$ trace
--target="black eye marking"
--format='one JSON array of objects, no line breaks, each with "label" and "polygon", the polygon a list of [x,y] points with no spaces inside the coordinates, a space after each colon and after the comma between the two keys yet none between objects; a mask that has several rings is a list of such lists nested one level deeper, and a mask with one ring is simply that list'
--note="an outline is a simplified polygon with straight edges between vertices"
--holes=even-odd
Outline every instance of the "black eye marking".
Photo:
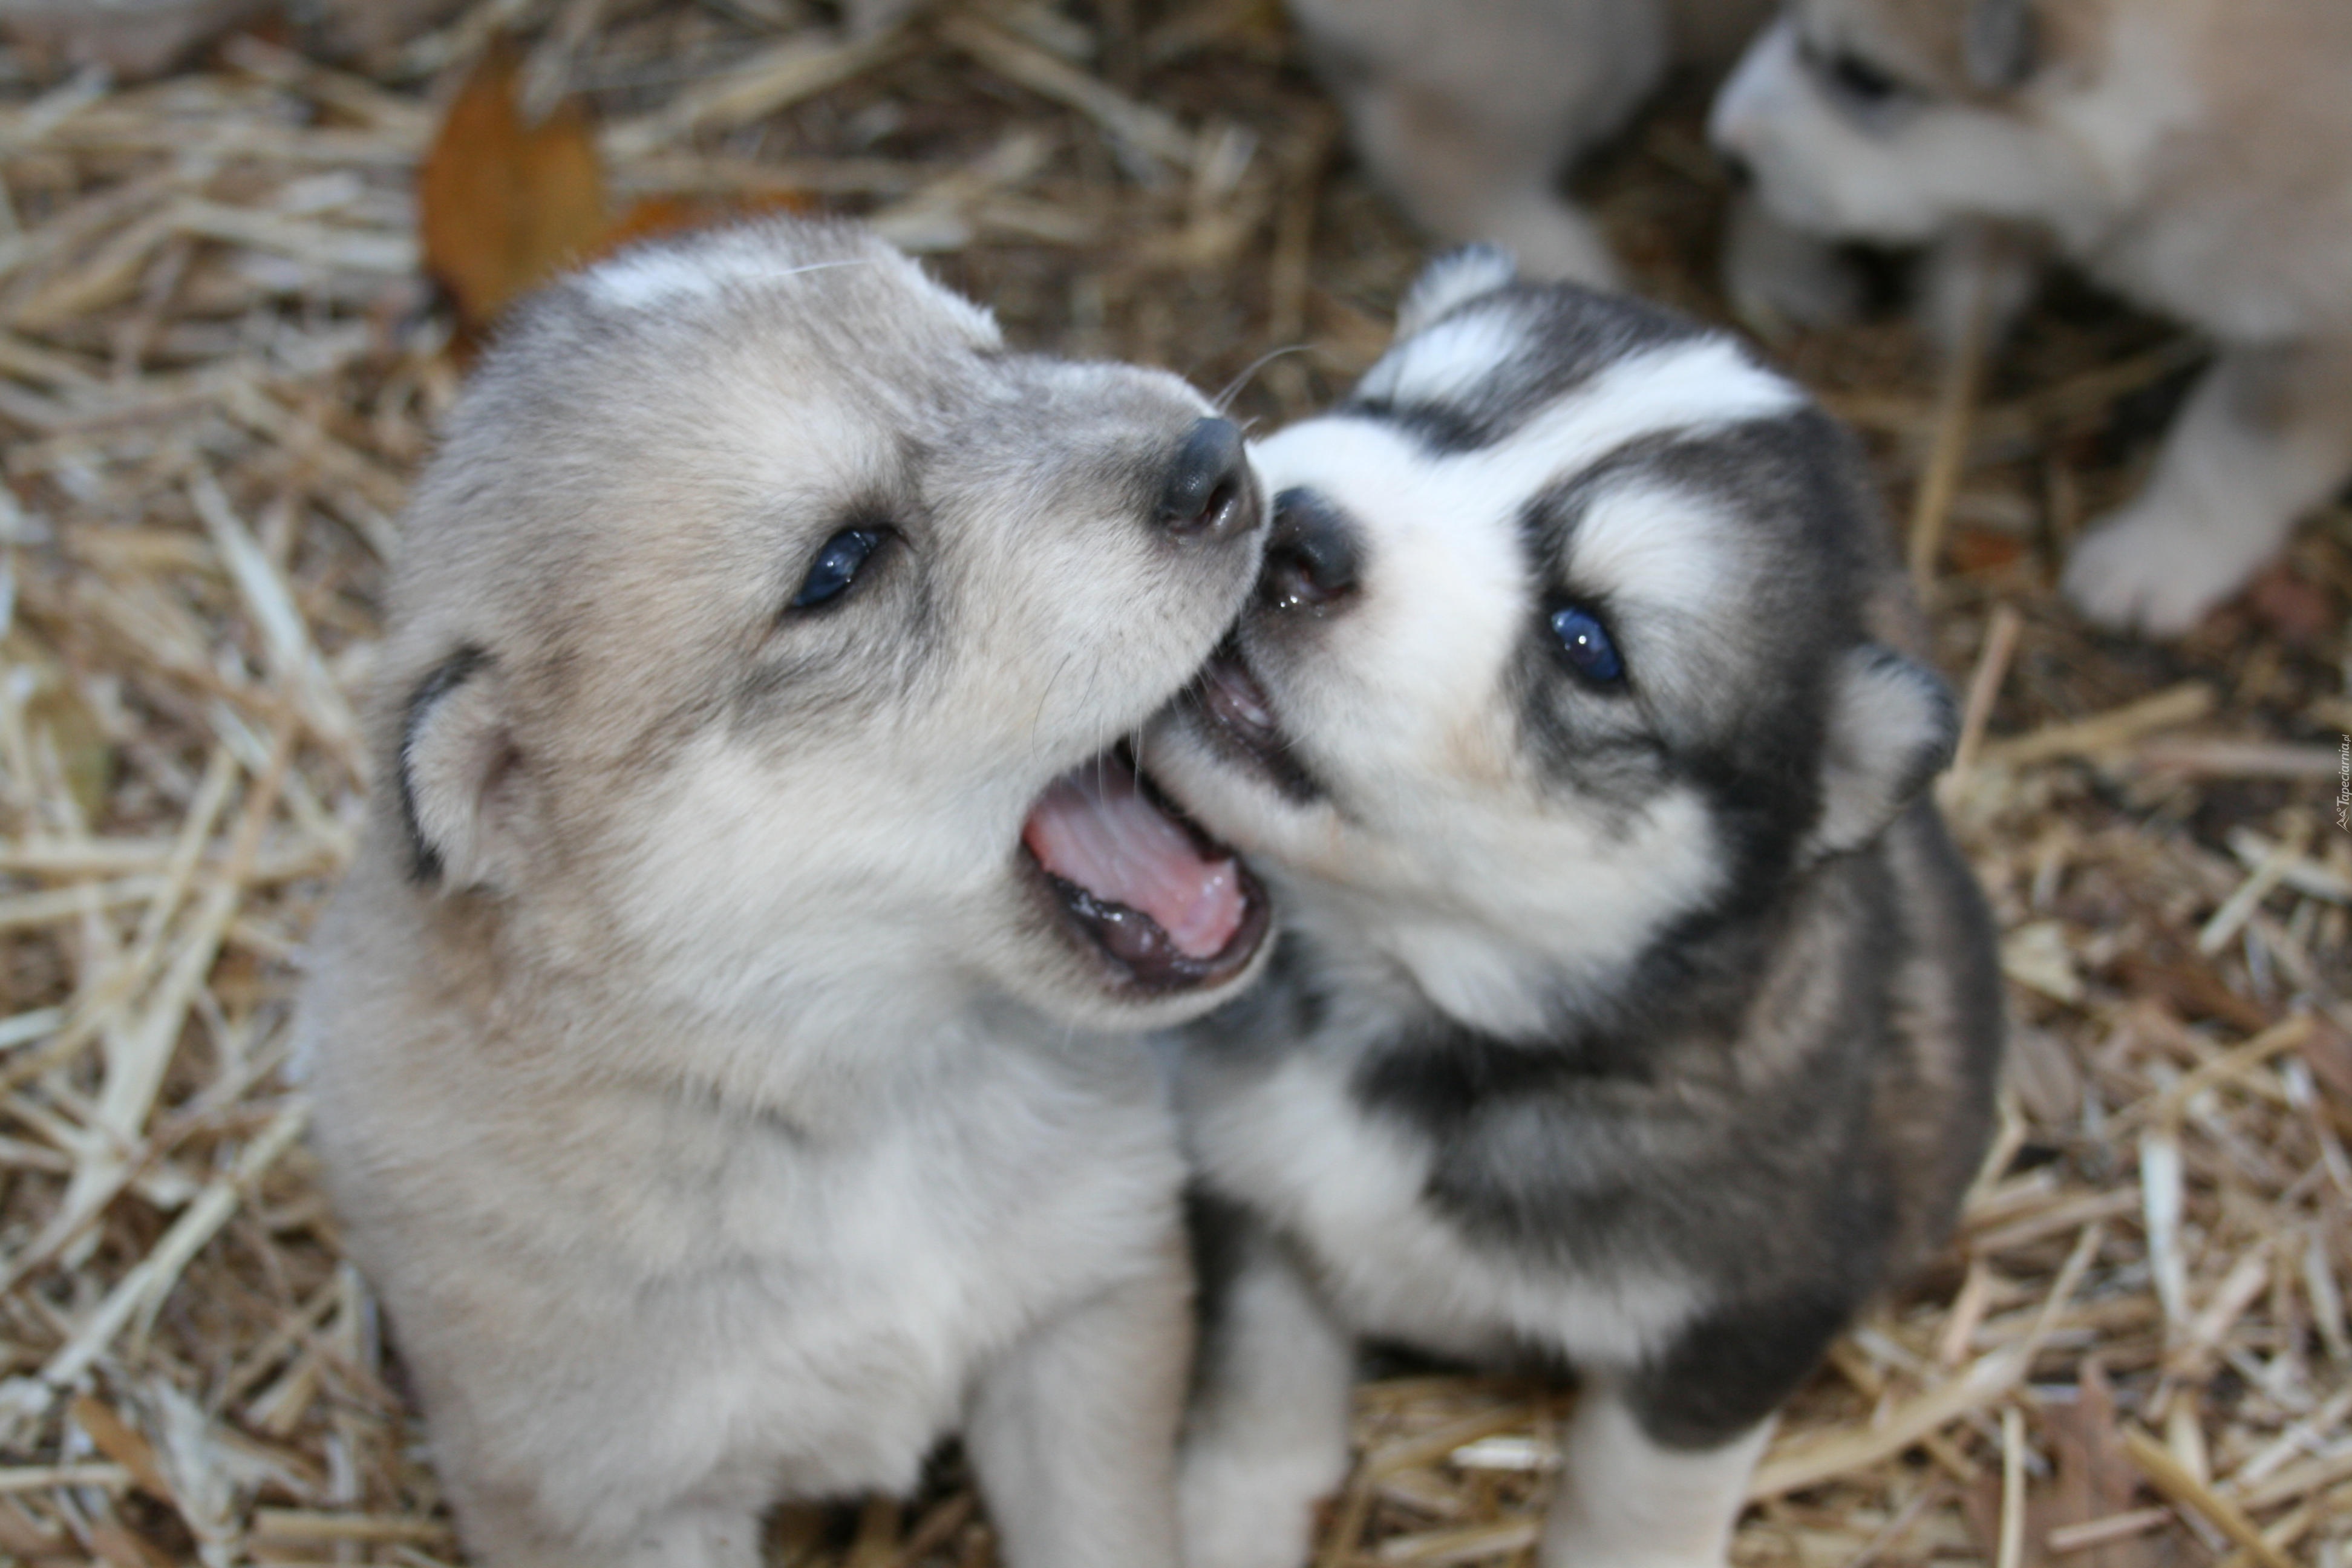
[{"label": "black eye marking", "polygon": [[1581,678],[1597,686],[1612,687],[1622,684],[1625,675],[1623,660],[1606,627],[1594,613],[1580,605],[1569,604],[1553,610],[1548,620],[1566,664]]},{"label": "black eye marking", "polygon": [[1858,116],[1883,114],[1920,95],[1911,86],[1849,47],[1826,47],[1808,41],[1801,46],[1802,57],[1831,97]]},{"label": "black eye marking", "polygon": [[1880,103],[1898,96],[1903,90],[1902,85],[1894,78],[1872,63],[1849,51],[1840,51],[1829,63],[1829,75],[1837,89],[1857,101],[1870,104]]},{"label": "black eye marking", "polygon": [[810,609],[828,605],[845,595],[887,538],[887,531],[879,527],[863,526],[842,530],[826,541],[789,606],[793,609]]}]

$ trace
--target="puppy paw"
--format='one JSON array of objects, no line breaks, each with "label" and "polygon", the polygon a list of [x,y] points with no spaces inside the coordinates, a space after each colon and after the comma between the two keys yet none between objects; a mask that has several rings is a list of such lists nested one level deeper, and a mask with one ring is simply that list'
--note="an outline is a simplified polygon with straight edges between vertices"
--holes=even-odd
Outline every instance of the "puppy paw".
[{"label": "puppy paw", "polygon": [[1666,1553],[1586,1551],[1571,1547],[1566,1555],[1555,1555],[1548,1549],[1539,1559],[1541,1568],[1729,1568],[1724,1554],[1681,1556]]},{"label": "puppy paw", "polygon": [[1186,1452],[1180,1479],[1180,1509],[1185,1568],[1300,1568],[1309,1558],[1316,1504],[1344,1479],[1344,1465],[1337,1469],[1319,1456],[1261,1454],[1235,1450]]},{"label": "puppy paw", "polygon": [[1541,1568],[1728,1568],[1725,1551],[1692,1547],[1691,1543],[1657,1541],[1631,1544],[1622,1532],[1581,1528],[1574,1522],[1565,1526],[1556,1511],[1549,1517],[1538,1560]]},{"label": "puppy paw", "polygon": [[2206,508],[2182,505],[2151,495],[2141,499],[2086,535],[2075,547],[2063,579],[2065,595],[2087,618],[2107,626],[2167,637],[2187,633],[2210,610],[2242,587],[2276,549],[2275,534],[2253,520],[2214,515]]}]

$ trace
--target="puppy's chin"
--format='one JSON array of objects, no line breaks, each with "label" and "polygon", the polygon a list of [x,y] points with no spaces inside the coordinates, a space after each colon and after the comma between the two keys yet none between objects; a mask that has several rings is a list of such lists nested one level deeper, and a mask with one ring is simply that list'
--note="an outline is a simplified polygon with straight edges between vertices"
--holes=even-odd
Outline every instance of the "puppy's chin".
[{"label": "puppy's chin", "polygon": [[999,981],[1028,1004],[1055,1016],[1096,1026],[1146,1028],[1179,1022],[1213,1008],[1254,977],[1266,952],[1272,917],[1268,898],[1245,861],[1175,808],[1121,748],[1093,759],[1052,782],[1032,805],[1009,871],[1010,910],[995,968]]},{"label": "puppy's chin", "polygon": [[1152,721],[1141,749],[1159,790],[1188,818],[1240,851],[1275,862],[1305,867],[1329,857],[1348,834],[1319,779],[1301,762],[1272,696],[1240,649],[1237,639],[1230,639],[1211,658],[1190,689]]},{"label": "puppy's chin", "polygon": [[1169,990],[1137,986],[1107,958],[1085,950],[1085,939],[1070,933],[1064,914],[1046,904],[1024,873],[1017,877],[1004,901],[1013,917],[984,943],[980,963],[995,987],[1016,1002],[1057,1023],[1072,1028],[1138,1033],[1182,1024],[1213,1010],[1256,980],[1271,951],[1271,916],[1234,967],[1215,978]]}]

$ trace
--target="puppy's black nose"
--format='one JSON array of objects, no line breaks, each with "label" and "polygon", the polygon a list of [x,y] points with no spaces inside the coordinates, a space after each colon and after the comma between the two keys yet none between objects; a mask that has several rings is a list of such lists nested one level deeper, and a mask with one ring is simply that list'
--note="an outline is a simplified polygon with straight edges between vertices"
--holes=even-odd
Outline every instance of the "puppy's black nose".
[{"label": "puppy's black nose", "polygon": [[1354,595],[1361,566],[1361,538],[1351,517],[1329,499],[1309,489],[1290,489],[1275,498],[1273,522],[1261,578],[1261,595],[1276,609],[1328,608]]},{"label": "puppy's black nose", "polygon": [[1755,171],[1744,154],[1718,143],[1715,149],[1715,155],[1731,188],[1736,191],[1744,191],[1753,188]]},{"label": "puppy's black nose", "polygon": [[1243,435],[1235,424],[1221,418],[1202,418],[1192,426],[1181,446],[1163,489],[1158,511],[1159,523],[1180,536],[1218,541],[1244,533],[1258,525],[1260,508],[1247,463]]}]

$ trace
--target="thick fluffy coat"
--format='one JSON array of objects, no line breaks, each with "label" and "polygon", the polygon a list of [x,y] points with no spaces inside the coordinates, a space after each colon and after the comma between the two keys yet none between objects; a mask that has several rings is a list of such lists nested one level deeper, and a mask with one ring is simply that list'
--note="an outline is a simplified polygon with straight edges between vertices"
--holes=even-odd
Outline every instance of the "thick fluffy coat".
[{"label": "thick fluffy coat", "polygon": [[2278,552],[2296,520],[2352,475],[2352,7],[2310,0],[1794,0],[1784,18],[1760,37],[1717,102],[1714,139],[1754,172],[1762,201],[1786,222],[1822,235],[1902,243],[1928,239],[1959,220],[1992,219],[2032,226],[2105,283],[2210,331],[2222,351],[2174,426],[2143,494],[2083,540],[2066,570],[2066,591],[2095,620],[2161,633],[2183,632]]},{"label": "thick fluffy coat", "polygon": [[1210,1323],[1182,1471],[1192,1568],[1293,1568],[1304,1557],[1310,1500],[1342,1475],[1351,1349],[1368,1336],[1470,1361],[1567,1363],[1586,1378],[1542,1552],[1549,1565],[1717,1564],[1774,1411],[1861,1304],[1939,1243],[1985,1143],[2000,1035],[2000,983],[1982,900],[1921,788],[1944,758],[1955,721],[1943,684],[1906,654],[1909,610],[1849,441],[1800,392],[1727,340],[1627,300],[1513,282],[1508,262],[1477,251],[1434,268],[1407,304],[1398,342],[1337,411],[1271,437],[1256,453],[1276,514],[1261,594],[1188,704],[1151,733],[1154,773],[1198,818],[1252,854],[1286,912],[1272,983],[1182,1034],[1181,1102],[1202,1188]]},{"label": "thick fluffy coat", "polygon": [[[1176,1146],[1149,1058],[1126,1031],[1184,1017],[1243,982],[1265,915],[1244,874],[1156,817],[1105,751],[1186,681],[1232,618],[1256,568],[1259,505],[1234,431],[1171,376],[1007,353],[989,318],[855,228],[786,223],[624,255],[540,299],[478,371],[407,518],[370,741],[381,779],[362,857],[320,931],[299,1021],[331,1193],[417,1382],[468,1551],[489,1565],[749,1567],[763,1508],[778,1498],[908,1488],[938,1438],[961,1427],[1013,1565],[1174,1563],[1171,1459],[1188,1342]],[[1159,885],[1133,893],[1069,843],[1089,825],[1131,844]],[[1178,942],[1156,921],[1188,876],[1199,919]]]}]

